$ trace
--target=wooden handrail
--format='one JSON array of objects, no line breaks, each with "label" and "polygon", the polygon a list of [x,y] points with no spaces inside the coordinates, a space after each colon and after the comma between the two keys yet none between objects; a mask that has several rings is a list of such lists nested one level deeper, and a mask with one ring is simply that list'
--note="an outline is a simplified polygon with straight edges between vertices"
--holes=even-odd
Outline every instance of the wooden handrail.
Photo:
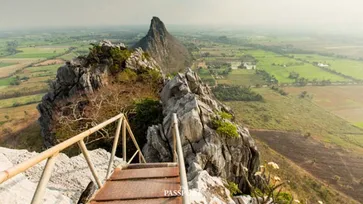
[{"label": "wooden handrail", "polygon": [[57,153],[62,151],[72,145],[83,139],[88,136],[111,123],[123,117],[122,113],[118,115],[92,128],[73,137],[55,146],[54,146],[32,158],[8,169],[4,171],[0,172],[0,184],[16,175],[25,171],[31,167],[52,156]]},{"label": "wooden handrail", "polygon": [[121,113],[93,127],[88,130],[81,133],[59,144],[52,147],[33,157],[28,160],[14,166],[4,171],[0,171],[0,184],[1,184],[15,176],[38,164],[47,158],[48,160],[43,171],[41,179],[38,184],[37,188],[32,200],[32,204],[41,203],[45,192],[46,186],[50,178],[53,167],[54,166],[56,157],[59,153],[77,142],[85,158],[98,187],[98,188],[102,188],[102,183],[98,176],[95,168],[92,162],[85,144],[84,139],[97,131],[118,120],[118,123],[116,131],[113,145],[110,159],[105,180],[107,179],[110,173],[113,164],[122,124],[122,128],[123,158],[126,163],[126,130],[127,130],[133,142],[137,149],[135,155],[131,158],[129,162],[131,162],[134,157],[139,153],[140,163],[142,160],[145,164],[146,161],[126,119],[122,113]]}]

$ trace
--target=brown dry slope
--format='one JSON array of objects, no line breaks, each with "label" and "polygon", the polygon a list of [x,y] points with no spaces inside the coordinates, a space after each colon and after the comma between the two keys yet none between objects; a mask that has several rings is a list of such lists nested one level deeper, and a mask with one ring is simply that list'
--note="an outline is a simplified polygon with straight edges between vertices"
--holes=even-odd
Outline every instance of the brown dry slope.
[{"label": "brown dry slope", "polygon": [[363,156],[355,153],[346,151],[341,148],[333,147],[329,147],[309,137],[305,137],[297,133],[262,130],[250,130],[251,134],[268,144],[271,148],[293,161],[316,177],[340,191],[348,195],[361,202],[363,202]]},{"label": "brown dry slope", "polygon": [[184,71],[186,67],[190,66],[192,61],[192,57],[188,50],[174,37],[168,32],[163,22],[157,17],[153,17],[151,23],[150,28],[146,36],[133,46],[135,48],[141,47],[145,51],[149,53],[158,63],[161,67],[164,73],[171,73],[180,71]]}]

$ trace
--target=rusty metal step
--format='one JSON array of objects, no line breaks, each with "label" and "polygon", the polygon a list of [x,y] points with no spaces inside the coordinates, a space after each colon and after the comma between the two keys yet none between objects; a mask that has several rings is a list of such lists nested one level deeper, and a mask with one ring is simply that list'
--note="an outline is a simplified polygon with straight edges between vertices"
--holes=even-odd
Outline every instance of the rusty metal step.
[{"label": "rusty metal step", "polygon": [[132,169],[115,169],[114,173],[112,175],[109,180],[115,181],[116,180],[135,179],[156,178],[176,177],[179,176],[179,171],[178,167],[163,167],[161,168],[152,168]]},{"label": "rusty metal step", "polygon": [[176,167],[177,165],[177,163],[132,163],[134,164],[121,165],[122,169],[133,169],[148,168],[152,168],[169,167]]},{"label": "rusty metal step", "polygon": [[93,201],[103,201],[122,200],[141,199],[162,198],[166,197],[165,195],[165,191],[171,191],[169,190],[175,191],[180,190],[180,177],[172,177],[170,178],[157,178],[134,180],[107,181],[105,184],[96,195]]},{"label": "rusty metal step", "polygon": [[129,200],[107,201],[103,201],[99,202],[94,201],[89,204],[181,204],[182,202],[182,198],[180,197],[173,197],[171,198],[166,198],[148,199]]}]

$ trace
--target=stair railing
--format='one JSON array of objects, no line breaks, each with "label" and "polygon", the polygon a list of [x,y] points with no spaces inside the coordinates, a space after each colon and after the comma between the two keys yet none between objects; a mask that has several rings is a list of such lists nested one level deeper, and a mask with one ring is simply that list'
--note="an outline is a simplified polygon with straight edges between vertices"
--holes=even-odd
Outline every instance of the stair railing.
[{"label": "stair railing", "polygon": [[[31,203],[34,204],[42,203],[46,188],[51,176],[52,171],[59,153],[74,144],[77,143],[83,154],[97,186],[99,189],[103,185],[91,160],[88,150],[84,141],[85,138],[114,122],[118,121],[111,154],[105,179],[106,181],[110,174],[113,165],[121,129],[122,127],[122,139],[123,161],[130,163],[134,159],[137,154],[139,154],[139,162],[147,163],[138,144],[124,115],[122,113],[109,119],[65,141],[54,146],[31,158],[4,171],[0,171],[0,184],[1,184],[19,174],[47,159],[42,175],[38,184]],[[127,162],[126,151],[126,146],[127,142],[126,137],[126,129],[137,149],[137,150],[128,162]]]},{"label": "stair railing", "polygon": [[188,194],[189,193],[188,189],[188,185],[184,160],[183,151],[179,132],[177,115],[178,114],[174,113],[172,118],[173,146],[173,160],[174,162],[178,162],[178,166],[179,168],[181,185],[182,195],[183,204],[190,204]]}]

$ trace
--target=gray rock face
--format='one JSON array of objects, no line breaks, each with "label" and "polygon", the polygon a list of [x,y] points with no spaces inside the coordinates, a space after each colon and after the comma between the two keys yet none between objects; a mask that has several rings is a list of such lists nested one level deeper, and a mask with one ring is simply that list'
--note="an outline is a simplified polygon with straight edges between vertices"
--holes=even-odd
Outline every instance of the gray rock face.
[{"label": "gray rock face", "polygon": [[[103,41],[98,45],[101,47],[102,53],[106,53],[105,56],[97,56],[97,63],[93,63],[86,57],[78,57],[68,62],[63,66],[58,69],[55,81],[52,82],[50,92],[43,97],[41,102],[37,107],[40,114],[39,122],[41,127],[41,134],[44,140],[45,147],[50,147],[57,143],[55,136],[52,132],[54,113],[61,107],[57,107],[57,103],[62,100],[69,98],[75,95],[86,95],[92,93],[100,88],[108,85],[111,79],[110,68],[113,62],[111,58],[106,54],[113,48],[118,48],[121,50],[125,50],[126,48],[124,44],[113,44],[108,41]],[[135,71],[143,69],[152,69],[160,71],[159,65],[150,57],[146,58],[142,49],[136,49],[126,61],[125,63],[125,67],[135,70]]]},{"label": "gray rock face", "polygon": [[163,123],[160,127],[154,126],[149,128],[147,137],[148,141],[144,147],[143,151],[149,162],[171,161],[172,134],[170,121],[173,113],[177,113],[179,121],[179,128],[188,174],[188,179],[192,180],[199,175],[199,172],[204,170],[212,176],[217,176],[236,183],[244,193],[249,193],[250,190],[245,178],[243,167],[248,168],[248,178],[253,181],[254,174],[257,170],[259,165],[259,153],[255,144],[247,129],[237,126],[239,137],[235,138],[219,135],[212,127],[212,119],[218,117],[216,113],[222,111],[232,113],[230,109],[213,98],[211,91],[207,86],[203,85],[199,77],[189,69],[185,74],[179,74],[173,79],[167,83],[161,93],[161,98],[163,105],[163,112],[164,118]]}]

